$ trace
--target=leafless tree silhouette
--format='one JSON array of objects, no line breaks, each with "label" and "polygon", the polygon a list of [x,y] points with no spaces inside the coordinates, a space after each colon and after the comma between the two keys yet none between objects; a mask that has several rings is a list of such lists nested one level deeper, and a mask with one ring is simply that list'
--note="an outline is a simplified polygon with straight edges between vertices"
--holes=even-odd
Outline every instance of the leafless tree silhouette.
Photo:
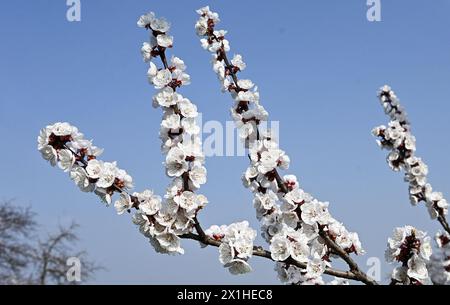
[{"label": "leafless tree silhouette", "polygon": [[[77,250],[74,247],[78,240],[76,230],[78,226],[75,222],[67,226],[60,226],[57,231],[40,237],[38,233],[40,228],[36,220],[36,215],[29,207],[25,208],[16,205],[13,200],[0,201],[0,285],[45,285],[54,284],[58,285],[73,284],[79,284],[83,281],[92,278],[96,271],[103,268],[89,259],[86,252]],[[66,275],[70,267],[66,263],[71,256],[79,259],[81,267],[80,273],[82,281],[68,281]]]}]

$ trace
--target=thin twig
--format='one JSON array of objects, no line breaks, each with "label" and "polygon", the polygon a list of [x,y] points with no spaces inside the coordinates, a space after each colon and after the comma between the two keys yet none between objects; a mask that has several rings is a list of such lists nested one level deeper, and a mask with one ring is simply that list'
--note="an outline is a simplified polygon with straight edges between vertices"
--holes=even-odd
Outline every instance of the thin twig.
[{"label": "thin twig", "polygon": [[444,215],[439,215],[438,218],[438,220],[446,232],[450,234],[450,227]]},{"label": "thin twig", "polygon": [[344,260],[350,268],[350,272],[355,276],[355,279],[369,285],[378,285],[378,283],[372,279],[359,269],[358,265],[346,251],[341,248],[337,243],[330,238],[326,232],[321,230],[319,234],[325,242],[329,248],[331,248],[334,252],[336,254]]}]

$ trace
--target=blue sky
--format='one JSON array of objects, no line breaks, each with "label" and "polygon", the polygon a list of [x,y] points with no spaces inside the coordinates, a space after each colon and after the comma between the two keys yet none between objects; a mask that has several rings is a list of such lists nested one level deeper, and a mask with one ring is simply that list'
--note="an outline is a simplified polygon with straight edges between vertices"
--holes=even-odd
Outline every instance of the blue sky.
[{"label": "blue sky", "polygon": [[[94,195],[81,193],[64,173],[45,164],[36,149],[36,138],[41,127],[57,121],[68,121],[75,125],[99,146],[105,148],[104,160],[115,160],[134,177],[137,190],[151,188],[162,194],[169,180],[164,176],[158,136],[161,113],[151,107],[151,98],[155,91],[146,81],[146,68],[138,51],[147,34],[136,26],[137,16],[150,10],[171,20],[175,44],[174,54],[185,60],[193,82],[181,92],[197,104],[205,120],[227,121],[231,99],[219,91],[219,85],[209,63],[209,54],[201,49],[193,28],[196,18],[195,9],[208,4],[221,15],[221,26],[229,31],[232,51],[243,54],[249,68],[241,75],[258,83],[263,103],[273,119],[280,121],[280,141],[292,160],[290,172],[295,173],[305,189],[324,201],[329,201],[333,215],[359,234],[367,253],[359,262],[364,267],[367,257],[383,257],[386,241],[394,227],[411,224],[434,235],[439,226],[430,220],[424,207],[411,208],[402,175],[391,172],[385,162],[385,153],[378,149],[370,133],[372,127],[387,122],[376,97],[376,89],[386,83],[391,84],[408,111],[417,140],[419,154],[429,165],[431,181],[435,189],[449,194],[449,160],[450,60],[450,1],[382,1],[382,22],[369,23],[366,18],[366,3],[360,0],[247,1],[131,1],[81,0],[81,22],[66,22],[66,0],[1,1],[0,8],[0,128],[1,148],[0,169],[1,199],[16,198],[20,204],[32,206],[47,230],[75,219],[80,225],[80,245],[109,270],[100,272],[92,283],[248,283],[261,284],[278,283],[271,263],[257,258],[252,259],[253,273],[238,277],[232,276],[219,264],[217,248],[201,249],[192,242],[184,242],[186,255],[177,257],[157,255],[126,216],[118,217],[113,208],[105,208]],[[240,177],[248,162],[246,157],[212,157],[207,159],[208,182],[202,189],[211,202],[199,217],[205,227],[248,219],[254,228],[258,228],[249,192],[241,186]],[[382,274],[387,274],[391,267],[383,264]]]}]

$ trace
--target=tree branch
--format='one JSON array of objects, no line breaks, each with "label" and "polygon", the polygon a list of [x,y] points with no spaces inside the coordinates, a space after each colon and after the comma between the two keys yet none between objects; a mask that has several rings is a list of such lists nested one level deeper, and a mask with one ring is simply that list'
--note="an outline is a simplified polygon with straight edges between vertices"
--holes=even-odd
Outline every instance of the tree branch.
[{"label": "tree branch", "polygon": [[346,262],[350,269],[350,271],[353,275],[355,279],[369,285],[378,285],[378,283],[369,277],[363,272],[359,268],[358,264],[354,261],[348,253],[339,246],[336,242],[331,239],[325,231],[321,230],[319,234],[328,246],[340,257]]},{"label": "tree branch", "polygon": [[[350,280],[360,281],[368,285],[377,285],[377,283],[366,276],[367,277],[363,277],[359,271],[345,271],[327,267],[324,273],[333,276]],[[205,245],[209,246],[218,247],[221,245],[221,242],[212,238],[208,236],[201,237],[199,234],[189,233],[190,234],[181,235],[180,238],[185,239],[189,239],[198,241]],[[259,257],[268,259],[272,261],[277,262],[272,259],[270,251],[266,250],[259,246],[255,246],[253,250],[253,255]],[[306,269],[306,264],[297,261],[291,258],[287,259],[284,263],[296,266],[302,269]]]},{"label": "tree branch", "polygon": [[[365,273],[360,270],[356,262],[352,259],[348,253],[332,240],[330,238],[327,233],[321,230],[320,234],[325,241],[328,246],[333,249],[336,254],[341,258],[349,265],[350,269],[349,273],[351,274],[352,279],[360,281],[366,284],[372,285],[376,285],[378,283],[365,274]],[[237,93],[241,90],[238,84],[237,69],[231,64],[227,56],[227,52],[223,46],[217,52],[217,56],[222,59],[223,59],[227,73],[231,76],[235,88],[233,88]],[[287,194],[289,191],[283,179],[280,175],[276,168],[273,171],[273,175],[278,187],[279,191],[285,194]],[[217,42],[221,43],[221,39],[218,38],[214,33],[214,23],[210,23],[210,27],[207,32],[208,38]],[[257,136],[257,140],[259,140],[259,125],[260,124],[256,123]],[[348,274],[343,274],[339,272],[337,274],[348,276]]]},{"label": "tree branch", "polygon": [[[446,203],[444,208],[438,205],[438,200],[446,200],[442,198],[435,200],[426,193],[431,193],[431,185],[429,185],[430,191],[425,186],[429,171],[419,171],[420,177],[422,181],[418,183],[412,170],[413,167],[424,167],[427,165],[415,155],[416,150],[415,139],[411,145],[406,145],[407,137],[413,137],[411,130],[411,126],[404,108],[400,103],[395,93],[389,86],[385,85],[379,90],[378,97],[386,113],[390,119],[389,127],[381,126],[375,128],[372,132],[374,136],[379,137],[379,142],[380,147],[388,150],[397,153],[398,157],[389,164],[392,169],[398,170],[403,169],[407,177],[414,177],[411,179],[405,180],[409,183],[410,200],[415,204],[422,201],[426,203],[434,211],[430,215],[433,219],[437,218],[445,231],[450,234],[450,227],[446,219],[447,207]],[[390,127],[393,123],[394,127],[397,122],[402,129],[401,131],[402,138],[395,140],[388,137]],[[415,160],[419,160],[413,164],[409,164],[408,160]],[[415,190],[413,194],[411,188]]]},{"label": "tree branch", "polygon": [[445,217],[446,216],[440,215],[438,217],[439,224],[440,223],[446,232],[450,234],[450,227]]}]

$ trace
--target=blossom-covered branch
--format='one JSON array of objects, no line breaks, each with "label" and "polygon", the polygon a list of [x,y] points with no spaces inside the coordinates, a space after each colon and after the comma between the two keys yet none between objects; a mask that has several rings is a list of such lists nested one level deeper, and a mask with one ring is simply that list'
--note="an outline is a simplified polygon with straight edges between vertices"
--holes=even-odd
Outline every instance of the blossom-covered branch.
[{"label": "blossom-covered branch", "polygon": [[[213,226],[206,231],[209,235],[202,236],[198,234],[191,233],[180,236],[181,238],[188,239],[197,240],[202,244],[216,247],[220,247],[222,244],[222,240],[226,237],[227,226]],[[341,279],[345,279],[358,281],[359,275],[351,271],[345,271],[328,267],[326,267],[324,273],[335,277],[337,278],[329,283],[332,284],[345,284],[347,283]],[[264,258],[274,261],[272,257],[272,253],[270,251],[266,250],[259,246],[253,246],[253,255]],[[305,269],[307,268],[307,264],[300,262],[290,257],[284,262],[298,268]],[[224,232],[222,233],[216,234],[219,232]]]},{"label": "blossom-covered branch", "polygon": [[[103,151],[92,145],[92,141],[85,140],[77,128],[67,123],[57,123],[42,129],[38,139],[38,148],[44,158],[53,166],[57,165],[65,171],[70,172],[70,176],[83,192],[95,192],[109,206],[115,193],[119,193],[120,197],[114,205],[119,215],[134,208],[133,222],[138,225],[141,233],[147,237],[157,252],[171,254],[184,253],[180,243],[180,237],[199,236],[203,241],[207,238],[197,219],[197,215],[207,202],[206,197],[193,192],[206,182],[206,170],[203,165],[204,160],[199,133],[200,129],[195,120],[198,114],[196,106],[187,99],[175,92],[178,87],[189,83],[189,76],[184,72],[185,66],[181,59],[173,57],[168,62],[164,51],[172,45],[174,39],[166,34],[170,26],[165,19],[155,17],[152,12],[140,17],[138,25],[152,31],[151,42],[145,42],[141,50],[145,61],[149,62],[153,57],[160,57],[164,67],[158,70],[152,61],[148,71],[148,81],[160,90],[154,97],[154,106],[162,106],[164,113],[159,135],[162,140],[162,150],[166,155],[166,174],[174,179],[167,189],[164,201],[148,189],[141,193],[128,193],[132,186],[132,178],[125,171],[118,168],[115,162],[105,162],[97,159]],[[230,260],[222,262],[233,273],[244,273],[251,269],[246,261],[253,255],[252,250],[244,256],[242,251],[234,253],[238,241],[241,248],[253,249],[253,241],[256,234],[245,222],[230,225],[226,235],[221,243],[228,246]],[[192,234],[195,229],[199,235]],[[244,225],[247,230],[241,230]]]},{"label": "blossom-covered branch", "polygon": [[[139,17],[137,25],[150,31],[150,40],[142,45],[141,52],[144,62],[149,63],[149,68],[147,73],[148,81],[159,91],[153,98],[153,107],[162,107],[163,115],[159,135],[162,141],[161,148],[162,152],[166,154],[165,166],[167,176],[173,178],[172,183],[168,188],[165,197],[167,205],[163,212],[164,218],[170,221],[179,222],[178,227],[181,231],[177,235],[189,233],[196,226],[198,213],[208,201],[204,195],[196,194],[194,191],[199,189],[202,184],[206,183],[206,169],[204,165],[204,157],[201,147],[201,141],[199,136],[200,128],[195,121],[198,114],[196,105],[175,90],[190,83],[190,77],[185,71],[187,66],[180,58],[173,56],[168,60],[166,56],[166,50],[173,47],[173,37],[168,34],[170,23],[163,18],[156,18],[153,11]],[[145,232],[148,225],[147,221],[147,215],[141,215],[137,213],[134,218],[136,224],[140,225],[141,231]],[[158,69],[152,59],[159,57],[163,67]],[[183,228],[191,228],[185,232]]]},{"label": "blossom-covered branch", "polygon": [[[367,276],[350,257],[351,253],[359,254],[363,253],[357,233],[348,232],[344,226],[332,217],[328,210],[328,203],[317,200],[300,188],[296,177],[292,175],[281,176],[277,170],[289,168],[290,158],[279,147],[271,132],[261,130],[260,123],[267,120],[269,114],[259,102],[259,93],[251,79],[238,79],[237,74],[247,67],[241,55],[237,54],[230,60],[227,53],[230,49],[229,41],[225,39],[226,31],[214,29],[220,20],[218,14],[209,10],[209,6],[197,10],[200,17],[195,26],[197,34],[201,37],[202,47],[212,53],[213,68],[221,82],[223,92],[229,92],[235,101],[231,113],[238,129],[239,135],[249,149],[250,165],[243,176],[244,185],[254,193],[254,204],[258,218],[262,224],[262,235],[270,245],[272,259],[278,262],[276,268],[282,281],[292,284],[320,284],[324,282],[321,276],[330,264],[332,257],[341,257],[348,265],[356,280],[369,284],[377,283]],[[300,267],[289,262],[289,260],[303,263],[306,267]]]},{"label": "blossom-covered branch", "polygon": [[389,152],[387,159],[388,164],[392,170],[397,171],[404,170],[405,174],[405,180],[409,185],[409,195],[411,204],[416,205],[420,202],[424,202],[432,219],[437,219],[447,233],[450,233],[450,227],[446,219],[448,211],[448,204],[442,193],[434,191],[431,185],[427,180],[428,171],[428,167],[420,158],[415,155],[416,147],[416,140],[411,131],[411,127],[404,109],[400,104],[399,100],[393,90],[388,86],[384,86],[378,91],[378,96],[386,114],[390,117],[390,121],[387,127],[383,125],[378,127],[374,128],[372,132],[374,136],[378,137],[377,143],[383,149],[387,149]]},{"label": "blossom-covered branch", "polygon": [[[86,140],[83,134],[79,132],[77,128],[67,123],[58,122],[42,129],[38,138],[38,149],[41,153],[42,157],[46,160],[53,166],[57,165],[66,172],[69,172],[71,178],[83,192],[93,192],[100,197],[102,201],[108,205],[111,204],[112,197],[115,192],[124,193],[133,187],[132,177],[123,170],[118,168],[116,162],[103,162],[97,158],[102,154],[103,150],[93,145],[92,141]],[[130,206],[137,203],[137,198],[134,196],[130,196]]]},{"label": "blossom-covered branch", "polygon": [[[98,159],[102,150],[92,145],[92,141],[85,140],[83,135],[79,132],[77,128],[67,123],[56,123],[41,130],[38,140],[38,148],[44,158],[54,167],[57,163],[60,168],[69,173],[70,177],[83,192],[94,192],[109,206],[115,193],[121,194],[119,198],[114,205],[119,215],[126,211],[130,212],[134,207],[142,217],[146,216],[147,226],[144,232],[157,251],[167,253],[183,253],[176,230],[175,219],[171,223],[162,207],[162,199],[149,190],[139,193],[130,194],[129,191],[132,187],[132,178],[123,170],[118,168],[116,162],[105,162]],[[180,234],[189,233],[192,229],[186,229]]]},{"label": "blossom-covered branch", "polygon": [[434,283],[435,284],[448,284],[450,280],[450,253],[448,249],[450,228],[446,218],[448,211],[448,204],[442,193],[433,191],[432,186],[427,182],[428,168],[421,158],[415,156],[416,146],[416,140],[411,131],[411,127],[404,108],[400,105],[399,100],[394,92],[389,86],[386,85],[379,89],[378,96],[381,104],[390,121],[387,127],[383,125],[373,129],[372,134],[378,138],[377,142],[380,147],[389,151],[387,162],[390,168],[395,171],[404,170],[405,174],[404,180],[408,182],[410,203],[415,206],[420,202],[424,202],[432,219],[437,219],[444,229],[445,233],[437,232],[436,237],[438,251],[432,256],[430,240],[425,233],[410,226],[394,229],[394,235],[388,242],[388,248],[386,252],[386,259],[390,262],[397,261],[403,264],[393,270],[391,284],[418,285]]},{"label": "blossom-covered branch", "polygon": [[[52,166],[57,166],[70,173],[71,178],[83,192],[95,192],[108,206],[114,193],[120,193],[121,198],[116,203],[116,210],[121,214],[125,211],[133,208],[139,211],[134,215],[134,222],[139,225],[142,233],[148,237],[158,252],[167,253],[182,253],[178,238],[195,240],[207,245],[219,247],[225,240],[225,233],[219,236],[212,234],[211,230],[207,231],[211,236],[204,234],[195,234],[190,230],[184,231],[185,233],[176,236],[168,234],[172,230],[170,227],[163,230],[163,223],[171,223],[169,219],[161,211],[161,198],[155,195],[149,190],[139,193],[130,194],[127,190],[132,188],[132,178],[124,171],[118,168],[115,162],[111,163],[97,160],[103,150],[93,146],[92,141],[87,141],[77,128],[67,123],[56,123],[43,129],[38,139],[38,147],[44,159],[48,160]],[[253,250],[251,254],[271,259],[271,253],[259,247],[248,244],[245,245]],[[225,226],[220,227],[228,232],[227,236],[233,236],[233,228],[246,227],[250,237],[255,235],[254,231],[248,228],[248,223],[232,224],[227,231]],[[351,279],[355,276],[350,272],[346,272],[327,268],[326,273]],[[241,263],[235,264],[231,263],[232,270],[236,270],[236,265],[241,265],[248,270],[248,265]],[[204,232],[197,221],[195,225],[198,232]],[[167,232],[160,237],[157,233],[157,229]],[[175,225],[180,221],[174,221]],[[233,237],[227,237],[228,241]]]},{"label": "blossom-covered branch", "polygon": [[[203,230],[197,218],[197,214],[207,201],[205,196],[193,193],[206,181],[206,169],[203,165],[204,157],[201,146],[200,129],[195,119],[198,115],[197,108],[190,100],[184,97],[175,90],[190,83],[190,76],[185,72],[186,66],[180,58],[174,56],[167,62],[166,50],[173,46],[173,37],[166,34],[171,26],[164,18],[156,18],[154,14],[151,12],[140,17],[137,25],[151,31],[150,41],[143,44],[141,51],[145,62],[149,62],[148,79],[159,92],[153,97],[153,106],[163,108],[163,120],[161,125],[160,136],[162,140],[162,151],[168,154],[165,161],[167,175],[174,179],[165,197],[171,207],[175,207],[174,214],[181,214],[189,222],[188,226],[193,226],[201,240],[206,240],[207,236]],[[251,271],[251,267],[247,262],[252,255],[253,243],[257,233],[249,227],[247,222],[241,222],[224,227],[224,232],[219,249],[221,262],[232,274],[239,274]],[[163,67],[158,69],[151,59],[158,56],[162,61]],[[194,236],[189,232],[179,232],[185,237]],[[139,224],[145,228],[147,224]]]}]

